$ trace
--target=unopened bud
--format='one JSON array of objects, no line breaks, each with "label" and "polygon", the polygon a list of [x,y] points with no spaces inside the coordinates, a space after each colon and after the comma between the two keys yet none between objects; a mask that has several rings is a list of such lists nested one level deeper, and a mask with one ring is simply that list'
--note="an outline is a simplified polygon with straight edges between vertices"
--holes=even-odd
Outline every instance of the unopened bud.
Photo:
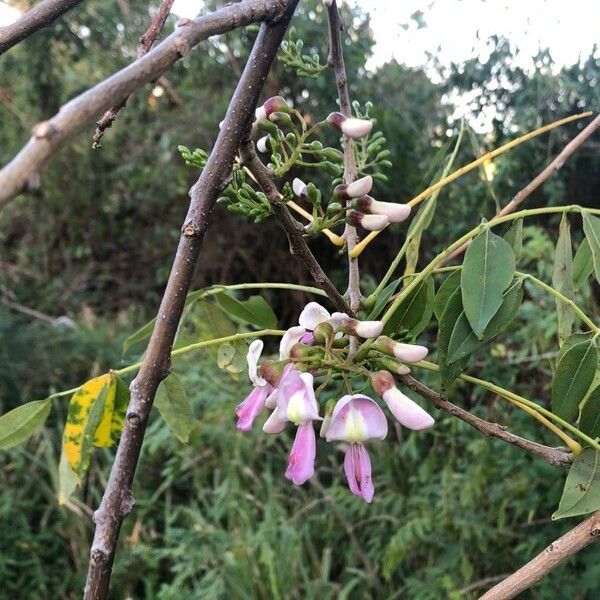
[{"label": "unopened bud", "polygon": [[335,129],[348,137],[356,139],[361,138],[369,134],[373,125],[372,121],[363,119],[353,118],[349,118],[338,112],[332,112],[327,118],[327,122]]},{"label": "unopened bud", "polygon": [[279,385],[286,363],[283,361],[278,362],[267,360],[262,363],[259,368],[259,375],[268,382],[271,386],[276,387]]},{"label": "unopened bud", "polygon": [[415,363],[424,359],[428,355],[428,350],[425,346],[397,342],[386,336],[381,336],[372,344],[371,348],[388,355],[393,356],[399,360],[410,363]]},{"label": "unopened bud", "polygon": [[267,145],[269,141],[269,136],[265,136],[263,137],[262,137],[257,141],[256,146],[259,152],[264,153],[268,152],[268,147]]},{"label": "unopened bud", "polygon": [[307,186],[300,178],[295,178],[292,183],[292,189],[295,195],[300,198],[306,198],[308,194]]},{"label": "unopened bud", "polygon": [[372,176],[365,176],[349,184],[339,184],[334,190],[334,195],[345,200],[353,198],[359,198],[368,194],[372,187],[373,181]]},{"label": "unopened bud", "polygon": [[358,227],[371,231],[380,231],[388,225],[389,221],[388,217],[384,215],[364,214],[357,211],[350,211],[347,215],[346,219],[349,224]]},{"label": "unopened bud", "polygon": [[313,331],[314,339],[317,344],[325,344],[334,337],[334,330],[331,324],[327,322],[324,322],[317,325]]},{"label": "unopened bud", "polygon": [[384,324],[380,321],[359,321],[355,319],[349,318],[343,322],[340,328],[343,332],[360,337],[365,339],[378,337],[382,332]]},{"label": "unopened bud", "polygon": [[291,108],[281,96],[275,96],[268,99],[259,107],[255,110],[255,117],[257,121],[268,119],[272,113],[277,112],[286,113],[291,111]]},{"label": "unopened bud", "polygon": [[406,204],[382,202],[374,200],[371,196],[366,195],[356,200],[356,207],[360,210],[370,214],[383,215],[387,216],[390,223],[398,223],[404,221],[410,214],[411,210],[411,206]]}]

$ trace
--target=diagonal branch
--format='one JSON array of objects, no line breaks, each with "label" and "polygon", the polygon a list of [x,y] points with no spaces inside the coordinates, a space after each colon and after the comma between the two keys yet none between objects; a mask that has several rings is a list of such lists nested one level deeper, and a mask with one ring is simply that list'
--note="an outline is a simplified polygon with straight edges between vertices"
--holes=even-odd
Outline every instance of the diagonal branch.
[{"label": "diagonal branch", "polygon": [[571,455],[564,450],[543,445],[518,436],[510,432],[503,426],[497,423],[492,423],[478,417],[452,403],[444,396],[435,392],[411,376],[406,375],[399,378],[408,387],[443,411],[460,419],[487,436],[499,439],[531,453],[540,456],[552,464],[564,467],[570,466],[572,462]]},{"label": "diagonal branch", "polygon": [[82,0],[43,0],[22,16],[14,23],[4,27],[0,28],[0,54],[2,54],[15,45],[37,31],[50,25],[58,18],[82,2]]},{"label": "diagonal branch", "polygon": [[272,210],[285,232],[289,242],[291,254],[298,257],[303,263],[319,287],[325,291],[331,301],[338,310],[354,317],[354,312],[350,309],[337,289],[331,282],[310,250],[303,236],[303,227],[294,219],[281,199],[282,197],[276,185],[271,172],[260,160],[256,154],[254,144],[247,138],[241,145],[240,150],[242,161],[256,179],[258,184],[269,200]]},{"label": "diagonal branch", "polygon": [[111,572],[122,522],[133,507],[132,485],[149,415],[158,386],[170,371],[170,354],[202,244],[210,213],[230,174],[233,161],[241,141],[247,134],[260,93],[298,1],[284,0],[268,3],[277,9],[271,22],[263,24],[231,100],[224,122],[202,174],[190,191],[190,204],[182,229],[182,233],[149,343],[140,370],[130,386],[131,396],[124,427],[106,488],[100,505],[94,516],[96,527],[91,549],[89,567],[84,596],[84,600],[105,600],[108,595]]},{"label": "diagonal branch", "polygon": [[[514,212],[523,201],[527,198],[557,171],[561,168],[569,157],[600,127],[600,113],[574,138],[570,141],[556,157],[530,182],[515,195],[491,220]],[[451,260],[464,252],[470,243],[467,242],[451,254],[447,260]]]},{"label": "diagonal branch", "polygon": [[[335,76],[341,113],[351,118],[351,105],[348,91],[347,78],[344,61],[341,38],[342,26],[336,0],[326,4],[327,8],[329,31],[329,51],[328,62],[333,68]],[[347,223],[345,227],[343,236],[346,242],[348,257],[348,287],[347,294],[350,306],[353,312],[359,311],[361,301],[360,283],[358,259],[351,256],[352,251],[358,242],[356,228]],[[350,138],[343,136],[344,167],[344,183],[352,183],[357,177],[357,170],[353,144]]]},{"label": "diagonal branch", "polygon": [[532,560],[481,596],[479,600],[511,600],[537,583],[552,571],[575,554],[593,542],[597,540],[600,535],[600,511],[595,514],[569,531],[564,535],[553,542]]},{"label": "diagonal branch", "polygon": [[287,4],[286,0],[246,0],[226,6],[212,13],[189,20],[182,21],[177,30],[147,54],[64,105],[54,117],[35,126],[33,130],[33,136],[17,156],[0,171],[0,208],[17,195],[38,187],[41,171],[45,169],[54,154],[73,137],[85,128],[88,123],[147,83],[153,81],[200,42],[211,36],[224,33],[246,25],[276,17]]},{"label": "diagonal branch", "polygon": [[[140,45],[138,51],[138,59],[148,53],[162,32],[165,23],[170,13],[174,0],[163,0],[153,19],[148,29],[140,38]],[[92,145],[93,150],[101,147],[100,141],[103,136],[106,129],[110,128],[117,117],[119,112],[125,107],[129,97],[127,97],[119,103],[114,105],[106,112],[97,123],[97,127],[93,136]]]}]

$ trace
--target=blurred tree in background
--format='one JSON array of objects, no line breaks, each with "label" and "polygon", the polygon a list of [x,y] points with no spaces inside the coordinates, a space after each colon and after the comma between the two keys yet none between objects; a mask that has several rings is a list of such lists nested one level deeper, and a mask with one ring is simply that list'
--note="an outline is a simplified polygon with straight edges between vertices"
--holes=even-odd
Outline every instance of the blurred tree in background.
[{"label": "blurred tree in background", "polygon": [[[564,474],[515,450],[473,434],[465,425],[442,417],[434,431],[424,436],[390,436],[375,458],[380,478],[377,501],[369,508],[344,492],[340,474],[324,459],[318,478],[331,487],[328,493],[317,483],[299,492],[282,479],[286,454],[281,440],[242,435],[233,428],[233,406],[244,394],[245,382],[223,382],[208,354],[177,364],[201,420],[188,447],[173,441],[161,420],[151,425],[136,483],[139,509],[127,524],[114,582],[121,598],[473,598],[480,589],[473,582],[509,573],[565,527],[546,518],[558,501]],[[207,41],[176,64],[158,83],[134,94],[97,151],[91,151],[92,127],[57,154],[37,193],[17,199],[0,214],[0,412],[46,393],[48,380],[59,390],[123,363],[121,341],[155,312],[171,263],[190,186],[198,175],[181,160],[176,146],[210,148],[251,44],[253,32],[238,32]],[[461,165],[523,133],[573,112],[600,111],[600,53],[555,72],[549,51],[539,52],[533,73],[514,66],[515,49],[505,38],[491,38],[489,59],[444,67],[434,63],[443,83],[433,83],[424,69],[413,69],[394,62],[366,71],[374,42],[367,15],[357,10],[344,16],[351,27],[345,58],[353,99],[372,102],[377,125],[388,139],[392,164],[387,183],[377,183],[377,199],[403,202],[426,187],[440,169],[442,156],[460,127],[449,99],[468,94],[468,123],[482,114],[493,114],[490,134],[470,134],[456,161]],[[96,455],[81,501],[60,508],[54,500],[60,431],[51,421],[40,437],[0,457],[0,578],[5,598],[78,598],[90,535],[89,512],[103,487],[109,453]],[[63,103],[131,61],[148,20],[147,4],[90,0],[50,27],[33,36],[0,58],[0,164],[5,164],[28,139],[32,125],[56,112]],[[430,258],[444,243],[505,204],[584,126],[577,122],[551,132],[497,159],[491,181],[475,172],[442,191],[423,258]],[[272,218],[260,228],[218,206],[210,227],[196,284],[265,281],[310,282],[301,265],[289,257],[285,238]],[[539,396],[535,381],[550,365],[541,358],[525,368],[518,361],[546,352],[557,326],[550,320],[529,319],[526,330],[518,320],[493,351],[504,368],[487,373],[507,388],[519,381]],[[593,139],[529,200],[535,206],[568,203],[597,206],[600,186],[600,151]],[[332,73],[305,80],[277,65],[266,87],[266,96],[280,93],[319,120],[336,107]],[[577,557],[553,576],[561,579],[560,593],[550,579],[529,593],[530,598],[595,598],[600,594],[600,569],[589,553]],[[325,18],[320,1],[302,2],[293,23],[307,50],[326,62]],[[548,279],[556,229],[541,221],[525,229],[525,261]],[[378,278],[405,236],[404,224],[376,241],[361,258],[364,272]],[[476,411],[484,408],[501,420],[509,411],[457,386],[453,398]],[[290,304],[270,298],[287,327],[307,298],[299,293]],[[323,239],[312,245],[330,271],[340,264],[336,250]],[[22,313],[23,306],[54,317],[69,315],[76,327],[56,326]],[[529,289],[523,312],[534,313],[545,300]],[[514,429],[539,435],[530,421],[518,416]]]}]

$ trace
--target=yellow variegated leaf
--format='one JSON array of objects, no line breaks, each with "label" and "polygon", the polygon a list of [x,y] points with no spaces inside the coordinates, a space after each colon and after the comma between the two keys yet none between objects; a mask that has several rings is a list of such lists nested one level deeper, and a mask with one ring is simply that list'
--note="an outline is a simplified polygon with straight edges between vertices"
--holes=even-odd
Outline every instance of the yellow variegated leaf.
[{"label": "yellow variegated leaf", "polygon": [[[110,438],[110,426],[115,395],[114,389],[116,382],[115,376],[109,373],[90,380],[84,384],[75,392],[70,401],[63,437],[63,450],[75,475],[80,478],[87,468],[93,445],[96,440],[96,433],[104,421],[106,404],[110,410],[108,430]],[[106,402],[112,387],[112,405]]]},{"label": "yellow variegated leaf", "polygon": [[93,445],[97,447],[109,447],[113,445],[112,434],[112,423],[114,414],[116,393],[116,378],[110,374],[100,377],[109,377],[108,388],[105,397],[101,421],[95,432]]}]

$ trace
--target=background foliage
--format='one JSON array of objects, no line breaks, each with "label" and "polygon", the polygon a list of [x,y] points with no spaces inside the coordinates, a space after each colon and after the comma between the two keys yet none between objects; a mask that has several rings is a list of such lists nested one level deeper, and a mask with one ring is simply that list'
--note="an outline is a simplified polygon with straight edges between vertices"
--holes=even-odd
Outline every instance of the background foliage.
[{"label": "background foliage", "polygon": [[[374,458],[378,499],[370,508],[346,492],[337,448],[326,449],[314,486],[293,490],[282,476],[290,439],[241,434],[234,429],[233,406],[247,393],[246,383],[227,379],[207,352],[174,365],[192,400],[198,423],[187,446],[174,439],[160,419],[152,420],[136,482],[137,508],[126,524],[115,575],[115,597],[174,598],[468,598],[480,591],[471,584],[511,572],[570,525],[549,520],[563,486],[564,473],[497,441],[487,440],[457,421],[440,416],[432,432],[414,437],[402,430],[377,446]],[[0,413],[136,359],[140,346],[121,357],[122,340],[155,312],[167,275],[194,174],[179,157],[178,144],[209,149],[253,37],[249,31],[209,41],[179,62],[159,85],[137,92],[104,139],[102,150],[90,151],[92,127],[59,153],[35,195],[18,199],[0,215]],[[440,166],[440,154],[459,126],[444,95],[476,89],[471,114],[496,110],[492,133],[460,148],[457,165],[530,129],[573,112],[600,109],[598,53],[555,74],[548,51],[539,52],[534,73],[523,73],[511,60],[515,50],[504,38],[491,39],[490,60],[441,68],[444,84],[433,84],[425,72],[391,62],[369,72],[363,68],[374,44],[366,16],[357,11],[349,17],[351,42],[345,48],[352,98],[374,102],[373,113],[388,140],[393,167],[375,189],[378,200],[403,201],[425,188]],[[95,455],[80,501],[59,508],[55,496],[60,440],[67,407],[57,401],[47,428],[27,445],[0,455],[0,578],[6,598],[79,598],[91,531],[89,519],[106,481],[112,451],[102,450]],[[149,18],[144,5],[92,0],[7,53],[0,62],[0,163],[5,163],[27,139],[32,125],[55,112],[62,103],[130,61]],[[474,173],[442,191],[420,262],[513,197],[582,126],[573,123],[499,158],[491,183]],[[195,287],[216,283],[267,281],[309,282],[303,268],[289,257],[286,241],[272,218],[258,226],[221,208],[215,209]],[[537,400],[548,399],[549,354],[557,348],[553,300],[526,284],[525,303],[512,327],[475,362],[486,377]],[[593,140],[528,201],[532,207],[574,202],[596,206],[600,175],[599,143]],[[331,72],[314,79],[301,79],[277,65],[264,95],[280,93],[318,120],[334,109],[336,95]],[[600,594],[600,568],[588,550],[528,594],[532,598],[594,598]],[[545,219],[526,226],[522,266],[549,282],[559,220]],[[531,421],[459,383],[452,389],[453,400],[524,435],[545,438]],[[306,50],[325,59],[324,15],[319,2],[305,2],[293,22]],[[407,226],[396,226],[363,253],[362,270],[376,282],[403,239]],[[291,324],[307,296],[268,294],[283,327]],[[335,250],[321,239],[311,244],[342,288],[344,267]],[[10,307],[30,307],[54,317],[69,315],[76,327],[54,326]],[[588,285],[581,291],[597,320],[597,290]],[[583,236],[574,218],[572,233],[576,246]],[[423,341],[431,346],[435,332],[425,331]]]}]

